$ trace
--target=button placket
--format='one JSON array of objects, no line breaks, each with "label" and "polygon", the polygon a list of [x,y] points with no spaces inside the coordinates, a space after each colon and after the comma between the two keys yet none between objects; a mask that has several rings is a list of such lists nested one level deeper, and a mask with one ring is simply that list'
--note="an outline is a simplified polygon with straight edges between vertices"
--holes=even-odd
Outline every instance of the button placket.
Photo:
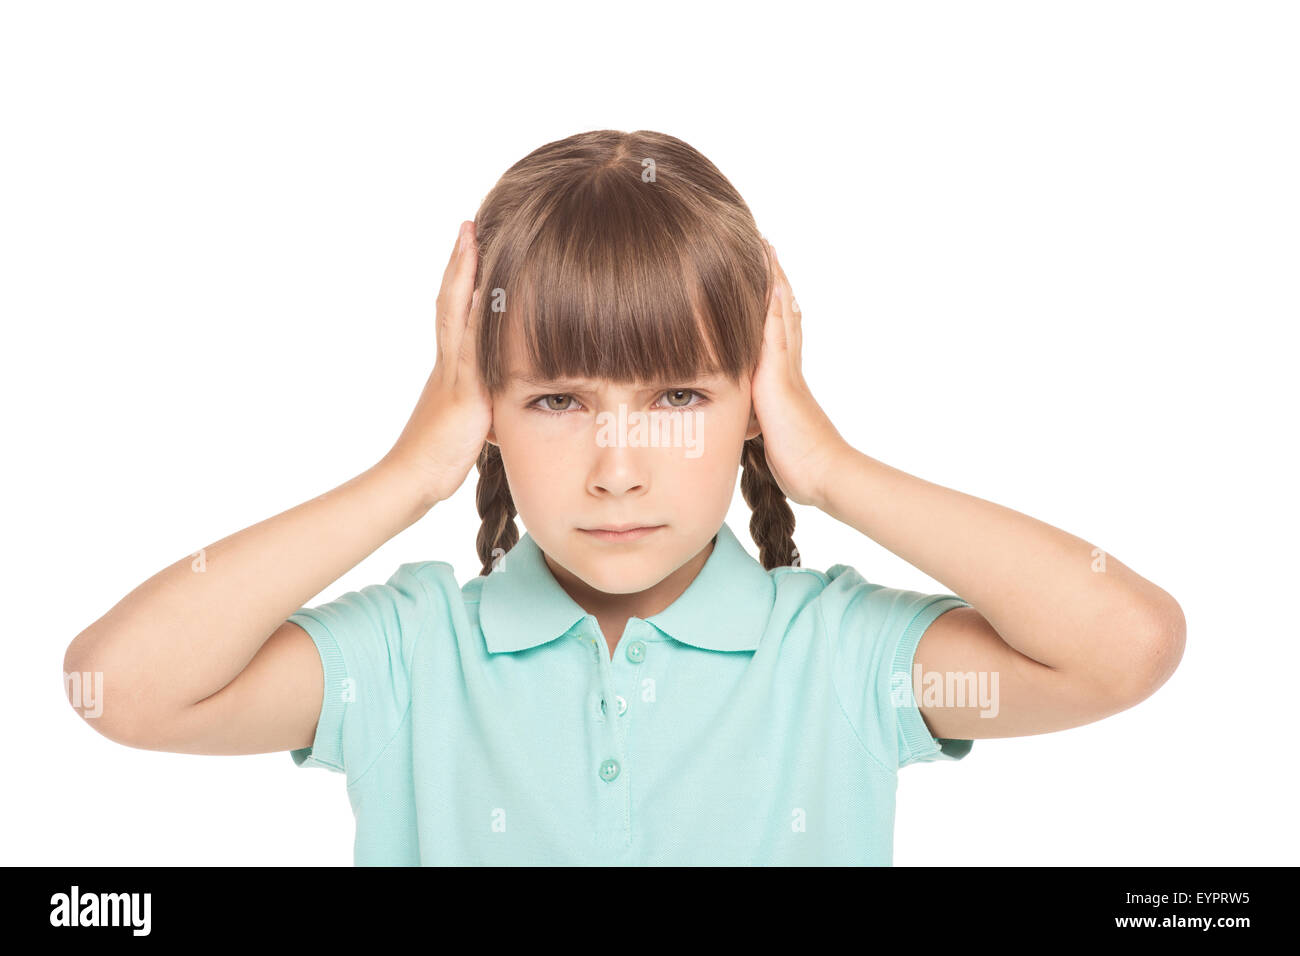
[{"label": "button placket", "polygon": [[[619,683],[630,689],[635,687],[637,674],[647,657],[647,642],[634,635],[649,633],[651,626],[638,619],[630,620],[621,641],[624,661],[611,661],[611,672],[617,676]],[[632,730],[632,720],[627,715],[629,708],[627,699],[620,694],[613,697],[617,712],[612,728],[618,740],[618,752],[628,761],[631,757],[629,742]],[[632,843],[631,793],[628,779],[625,774],[620,778],[623,822],[621,840],[626,846]],[[605,710],[611,709],[607,702]]]},{"label": "button placket", "polygon": [[[648,626],[637,620],[631,620],[628,625],[621,642],[625,664],[615,659],[610,661],[611,685],[618,683],[634,685],[635,672],[647,657],[647,645],[645,641],[634,636]],[[601,701],[602,713],[612,718],[612,729],[617,740],[619,752],[626,758],[628,737],[631,730],[630,718],[623,721],[629,711],[628,699],[620,694],[612,693]]]},{"label": "button placket", "polygon": [[[616,660],[605,658],[600,661],[604,691],[598,703],[601,721],[606,720],[610,715],[610,701],[614,701],[615,717],[624,717],[629,709],[627,699],[622,695],[614,692],[615,684],[615,674],[618,667]],[[644,661],[646,654],[646,645],[643,640],[628,637],[640,627],[639,621],[631,620],[624,632],[624,657],[635,665]],[[615,733],[620,750],[625,742],[626,728],[622,726],[615,726]]]},{"label": "button placket", "polygon": [[589,624],[595,634],[589,637],[590,645],[594,653],[598,670],[598,681],[600,688],[597,701],[597,712],[593,719],[607,726],[610,732],[601,735],[606,755],[599,764],[596,771],[599,778],[608,785],[614,783],[622,773],[622,763],[618,758],[622,756],[622,736],[617,726],[610,726],[607,701],[612,699],[621,702],[619,712],[620,716],[626,708],[626,703],[621,696],[614,693],[613,671],[607,645],[600,637],[599,626],[594,617],[588,615]]}]

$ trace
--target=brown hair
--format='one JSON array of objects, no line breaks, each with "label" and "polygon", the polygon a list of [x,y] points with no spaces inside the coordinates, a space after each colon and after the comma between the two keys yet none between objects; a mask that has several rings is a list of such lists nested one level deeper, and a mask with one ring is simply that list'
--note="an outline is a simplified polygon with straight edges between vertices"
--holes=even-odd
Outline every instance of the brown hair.
[{"label": "brown hair", "polygon": [[[661,132],[598,130],[574,135],[539,147],[509,168],[485,198],[475,219],[478,248],[478,361],[485,386],[494,397],[506,386],[505,319],[517,320],[531,368],[545,379],[574,377],[624,382],[687,380],[702,374],[725,374],[735,382],[754,371],[760,356],[770,287],[764,247],[752,215],[736,189],[706,157],[684,142]],[[761,434],[744,442],[740,491],[753,512],[749,527],[765,569],[794,564],[794,513],[767,466]],[[498,446],[486,441],[478,460],[477,507],[482,520],[476,546],[485,574],[519,539],[514,507]]]}]

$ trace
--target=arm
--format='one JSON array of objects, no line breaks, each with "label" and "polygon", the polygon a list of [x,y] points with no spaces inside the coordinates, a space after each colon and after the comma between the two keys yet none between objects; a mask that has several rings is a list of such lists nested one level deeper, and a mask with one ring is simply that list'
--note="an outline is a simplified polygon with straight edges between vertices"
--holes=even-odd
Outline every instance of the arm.
[{"label": "arm", "polygon": [[773,248],[768,244],[771,291],[762,355],[752,383],[754,410],[763,430],[768,465],[781,490],[795,502],[816,506],[913,564],[973,606],[943,612],[922,635],[914,658],[924,671],[947,675],[985,673],[989,689],[997,678],[997,716],[981,716],[982,706],[931,705],[918,695],[922,715],[934,736],[955,739],[1038,734],[1087,723],[1135,704],[1158,688],[1176,668],[1184,649],[1186,625],[1181,608],[1169,594],[1085,541],[1018,512],[914,477],[864,455],[847,444],[812,396],[801,372],[802,317]]},{"label": "arm", "polygon": [[477,319],[471,317],[478,251],[472,223],[463,223],[437,298],[437,360],[411,416],[393,448],[378,464],[333,490],[221,540],[173,564],[140,585],[72,641],[65,654],[63,674],[99,675],[102,707],[84,708],[83,717],[105,736],[138,748],[231,755],[310,747],[325,693],[320,657],[309,635],[286,617],[462,485],[491,428],[491,400],[477,369],[475,349],[460,346],[476,341]]},{"label": "arm", "polygon": [[412,472],[385,460],[331,491],[223,539],[169,566],[140,585],[72,641],[65,655],[64,672],[102,673],[102,714],[86,721],[111,739],[139,747],[207,753],[261,752],[310,746],[321,704],[323,677],[317,651],[305,631],[285,618],[430,509],[434,503],[422,494]]},{"label": "arm", "polygon": [[947,611],[932,623],[918,645],[916,659],[923,672],[997,674],[997,716],[980,717],[980,706],[926,705],[919,695],[922,714],[935,737],[963,739],[1037,734],[1084,724],[1133,705],[1164,683],[1179,663],[1185,641],[1185,621],[1179,604],[1165,591],[1084,540],[1003,506],[922,480],[876,460],[844,444],[832,461],[819,507],[916,566],[974,606]]}]

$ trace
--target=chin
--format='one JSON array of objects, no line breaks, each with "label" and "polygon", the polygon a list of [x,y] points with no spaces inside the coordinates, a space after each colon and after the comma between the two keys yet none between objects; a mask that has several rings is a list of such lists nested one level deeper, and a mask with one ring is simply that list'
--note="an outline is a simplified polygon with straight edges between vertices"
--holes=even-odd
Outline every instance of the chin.
[{"label": "chin", "polygon": [[592,588],[611,594],[632,594],[647,590],[662,581],[672,570],[671,561],[659,554],[631,554],[615,555],[585,554],[578,557],[575,565],[569,565],[570,570]]},{"label": "chin", "polygon": [[573,530],[551,551],[539,542],[550,558],[591,588],[610,594],[632,594],[644,591],[658,584],[680,565],[669,542],[648,545],[606,546],[590,539],[580,531]]}]

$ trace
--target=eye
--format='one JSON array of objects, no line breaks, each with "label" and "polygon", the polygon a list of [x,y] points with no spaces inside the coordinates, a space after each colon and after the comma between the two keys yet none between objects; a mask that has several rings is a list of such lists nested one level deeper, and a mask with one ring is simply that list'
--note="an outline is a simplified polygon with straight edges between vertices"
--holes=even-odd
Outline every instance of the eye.
[{"label": "eye", "polygon": [[[701,393],[692,389],[679,388],[677,389],[670,389],[663,393],[665,397],[669,398],[669,408],[680,408],[697,407],[706,403],[707,401]],[[693,396],[700,400],[693,403],[683,402],[679,404],[676,400],[677,396],[682,396],[686,397]]]},{"label": "eye", "polygon": [[[564,416],[578,408],[582,407],[571,394],[557,393],[539,397],[529,404],[529,407],[554,417]],[[693,389],[680,388],[666,390],[661,396],[668,399],[668,408],[679,409],[698,407],[707,403],[707,399],[702,393]],[[692,396],[697,400],[693,402],[689,401]]]},{"label": "eye", "polygon": [[[530,404],[532,408],[553,416],[561,416],[568,413],[576,403],[572,396],[567,394],[553,394],[540,397]],[[562,405],[558,408],[551,404],[553,400],[562,400]],[[538,407],[538,402],[545,403],[544,407]]]}]

